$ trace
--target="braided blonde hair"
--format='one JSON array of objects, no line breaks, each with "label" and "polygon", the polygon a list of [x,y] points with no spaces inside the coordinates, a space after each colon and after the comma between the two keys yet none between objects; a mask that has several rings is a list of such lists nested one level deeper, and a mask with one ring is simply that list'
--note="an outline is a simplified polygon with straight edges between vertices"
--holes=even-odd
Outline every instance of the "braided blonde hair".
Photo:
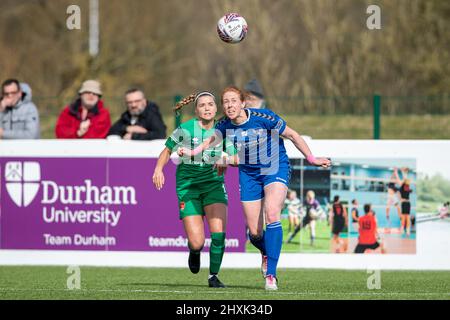
[{"label": "braided blonde hair", "polygon": [[179,114],[182,108],[186,105],[194,101],[195,101],[196,95],[198,94],[194,93],[187,96],[182,99],[182,100],[177,103],[173,109],[175,113]]}]

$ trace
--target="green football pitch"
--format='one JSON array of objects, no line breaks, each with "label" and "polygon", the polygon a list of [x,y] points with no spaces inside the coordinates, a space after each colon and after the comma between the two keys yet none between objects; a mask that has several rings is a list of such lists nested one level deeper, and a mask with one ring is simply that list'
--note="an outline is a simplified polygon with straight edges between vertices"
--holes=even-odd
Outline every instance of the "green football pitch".
[{"label": "green football pitch", "polygon": [[450,299],[450,271],[380,271],[380,289],[368,289],[368,279],[373,275],[364,270],[357,271],[296,269],[282,269],[278,270],[279,282],[279,290],[274,292],[266,292],[261,274],[255,269],[223,269],[220,274],[220,278],[228,288],[215,289],[207,287],[207,268],[194,275],[186,268],[126,268],[80,267],[81,289],[67,290],[67,280],[69,276],[65,267],[56,267],[0,266],[0,299],[115,299],[210,300],[228,299],[233,300],[272,300],[277,299],[290,300],[315,299]]}]

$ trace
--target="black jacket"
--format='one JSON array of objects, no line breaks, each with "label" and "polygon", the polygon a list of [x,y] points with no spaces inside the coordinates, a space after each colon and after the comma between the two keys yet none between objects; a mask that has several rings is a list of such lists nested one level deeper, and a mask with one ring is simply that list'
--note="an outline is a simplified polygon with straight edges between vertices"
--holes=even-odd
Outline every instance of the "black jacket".
[{"label": "black jacket", "polygon": [[[132,133],[132,140],[145,140],[162,139],[166,138],[166,127],[162,119],[162,117],[159,111],[159,107],[155,103],[148,101],[146,107],[142,113],[138,117],[138,121],[134,124],[145,128],[148,132],[144,134]],[[123,113],[118,121],[114,123],[109,132],[108,135],[117,135],[123,137],[127,133],[126,128],[131,125],[131,121],[132,117],[128,111]]]}]

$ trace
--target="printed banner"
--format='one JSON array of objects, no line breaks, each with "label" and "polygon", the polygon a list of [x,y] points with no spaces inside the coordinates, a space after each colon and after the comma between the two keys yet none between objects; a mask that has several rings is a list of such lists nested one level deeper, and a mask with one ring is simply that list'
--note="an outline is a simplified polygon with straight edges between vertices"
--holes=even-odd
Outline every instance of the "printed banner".
[{"label": "printed banner", "polygon": [[[176,166],[170,161],[164,171],[166,179],[164,187],[160,192],[153,186],[152,179],[153,172],[157,159],[153,158],[83,158],[0,158],[1,173],[0,178],[0,249],[81,250],[142,251],[187,251],[187,240],[182,223],[179,219],[178,202],[175,190],[175,176]],[[227,234],[226,246],[228,252],[245,252],[246,231],[243,213],[239,198],[238,169],[229,167],[226,176],[226,188],[229,196]],[[208,228],[205,222],[206,239],[205,248],[210,244]]]}]

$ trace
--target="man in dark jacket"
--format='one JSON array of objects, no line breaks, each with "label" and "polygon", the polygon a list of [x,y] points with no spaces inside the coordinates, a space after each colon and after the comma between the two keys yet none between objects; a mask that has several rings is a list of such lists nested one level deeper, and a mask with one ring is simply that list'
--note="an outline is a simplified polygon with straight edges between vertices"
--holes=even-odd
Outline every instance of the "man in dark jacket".
[{"label": "man in dark jacket", "polygon": [[127,107],[127,111],[122,114],[120,118],[111,128],[107,136],[119,136],[123,139],[128,140],[143,140],[164,139],[166,136],[166,127],[162,119],[158,106],[154,103],[146,100],[144,93],[138,89],[130,89],[125,94],[125,100]]}]

